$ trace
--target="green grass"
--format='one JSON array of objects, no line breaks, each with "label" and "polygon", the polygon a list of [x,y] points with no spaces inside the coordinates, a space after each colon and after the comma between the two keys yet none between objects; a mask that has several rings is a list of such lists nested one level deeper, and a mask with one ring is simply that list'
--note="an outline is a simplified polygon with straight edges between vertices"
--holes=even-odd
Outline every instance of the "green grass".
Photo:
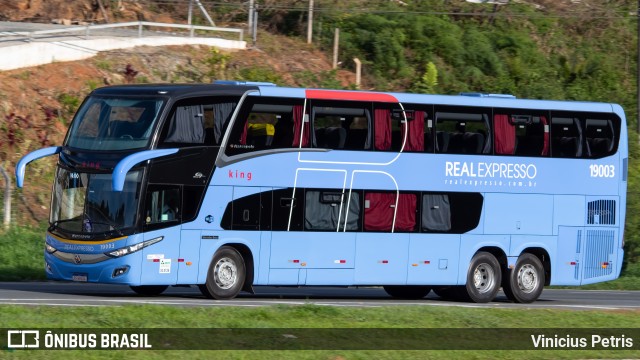
[{"label": "green grass", "polygon": [[41,280],[45,280],[44,265],[44,238],[46,230],[46,225],[41,225],[34,227],[13,227],[6,231],[0,233],[0,269],[0,281],[20,281]]},{"label": "green grass", "polygon": [[[509,336],[509,328],[581,328],[596,332],[595,328],[635,328],[639,326],[640,311],[599,312],[593,311],[573,311],[538,309],[489,309],[446,307],[421,307],[413,306],[370,308],[343,308],[312,305],[261,307],[257,308],[179,307],[140,305],[117,307],[95,307],[87,308],[0,306],[0,316],[3,328],[34,328],[47,329],[68,328],[140,328],[141,333],[150,328],[348,328],[473,328],[504,329],[504,337]],[[191,358],[222,358],[237,359],[260,358],[309,359],[356,359],[383,358],[388,359],[423,358],[483,358],[506,359],[526,357],[535,359],[554,358],[640,358],[640,350],[504,351],[478,351],[474,350],[432,351],[399,350],[369,351],[324,350],[312,351],[211,351],[195,350],[186,352],[153,350],[137,351],[27,351],[0,350],[0,357],[39,359],[65,359],[78,354],[83,358],[123,358],[150,359],[160,357],[187,356]],[[500,344],[501,339],[492,338],[486,341]],[[353,337],[363,334],[353,330]]]}]

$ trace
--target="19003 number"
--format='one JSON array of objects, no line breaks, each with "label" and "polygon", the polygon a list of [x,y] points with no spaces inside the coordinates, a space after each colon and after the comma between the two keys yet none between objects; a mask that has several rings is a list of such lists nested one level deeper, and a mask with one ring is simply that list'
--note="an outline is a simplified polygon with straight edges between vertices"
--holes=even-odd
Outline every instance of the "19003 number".
[{"label": "19003 number", "polygon": [[600,177],[611,178],[615,176],[615,166],[613,165],[596,165],[594,164],[589,166],[590,170],[590,176],[593,177]]}]

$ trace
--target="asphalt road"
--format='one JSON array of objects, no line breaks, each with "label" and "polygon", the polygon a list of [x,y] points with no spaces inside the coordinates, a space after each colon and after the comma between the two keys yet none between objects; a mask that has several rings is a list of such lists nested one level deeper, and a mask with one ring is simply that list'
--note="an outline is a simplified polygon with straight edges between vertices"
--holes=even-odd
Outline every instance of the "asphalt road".
[{"label": "asphalt road", "polygon": [[501,292],[492,303],[479,304],[445,301],[440,299],[432,292],[423,300],[400,300],[389,297],[382,288],[372,287],[350,288],[326,287],[255,287],[255,294],[242,293],[237,299],[221,301],[204,298],[196,287],[171,287],[160,296],[148,297],[135,294],[127,286],[80,283],[42,282],[10,283],[0,283],[0,304],[62,306],[120,306],[130,304],[149,304],[179,306],[219,306],[258,307],[278,304],[293,305],[311,304],[341,307],[364,307],[397,306],[448,306],[490,308],[550,308],[576,310],[640,310],[640,291],[608,291],[545,289],[539,300],[531,304],[516,304],[509,302]]}]

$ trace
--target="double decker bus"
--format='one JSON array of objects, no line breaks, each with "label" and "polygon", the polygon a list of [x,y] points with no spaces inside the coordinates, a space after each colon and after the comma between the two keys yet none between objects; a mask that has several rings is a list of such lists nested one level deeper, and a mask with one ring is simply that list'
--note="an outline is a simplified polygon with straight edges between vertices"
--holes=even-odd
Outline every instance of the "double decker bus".
[{"label": "double decker bus", "polygon": [[23,157],[16,167],[17,185],[22,187],[27,163],[45,156],[58,155],[45,248],[45,268],[48,279],[129,285],[136,293],[154,295],[173,285],[197,285],[207,298],[229,299],[256,286],[382,286],[391,297],[422,298],[432,290],[440,297],[492,302],[501,287],[513,302],[535,302],[546,285],[580,285],[616,279],[622,267],[628,155],[626,121],[622,107],[608,103],[526,100],[504,95],[464,94],[453,96],[277,87],[266,83],[221,82],[212,84],[111,86],[94,90],[78,109],[62,146],[40,149]]}]

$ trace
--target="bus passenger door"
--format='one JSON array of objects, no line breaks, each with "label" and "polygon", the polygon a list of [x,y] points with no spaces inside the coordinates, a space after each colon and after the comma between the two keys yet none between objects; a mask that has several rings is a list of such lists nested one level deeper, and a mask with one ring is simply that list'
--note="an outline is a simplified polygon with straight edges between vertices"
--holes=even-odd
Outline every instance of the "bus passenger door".
[{"label": "bus passenger door", "polygon": [[141,285],[173,285],[177,283],[178,275],[178,265],[180,257],[181,235],[180,217],[181,213],[181,193],[178,185],[149,185],[145,201],[144,220],[144,241],[161,238],[162,240],[143,249]]}]

